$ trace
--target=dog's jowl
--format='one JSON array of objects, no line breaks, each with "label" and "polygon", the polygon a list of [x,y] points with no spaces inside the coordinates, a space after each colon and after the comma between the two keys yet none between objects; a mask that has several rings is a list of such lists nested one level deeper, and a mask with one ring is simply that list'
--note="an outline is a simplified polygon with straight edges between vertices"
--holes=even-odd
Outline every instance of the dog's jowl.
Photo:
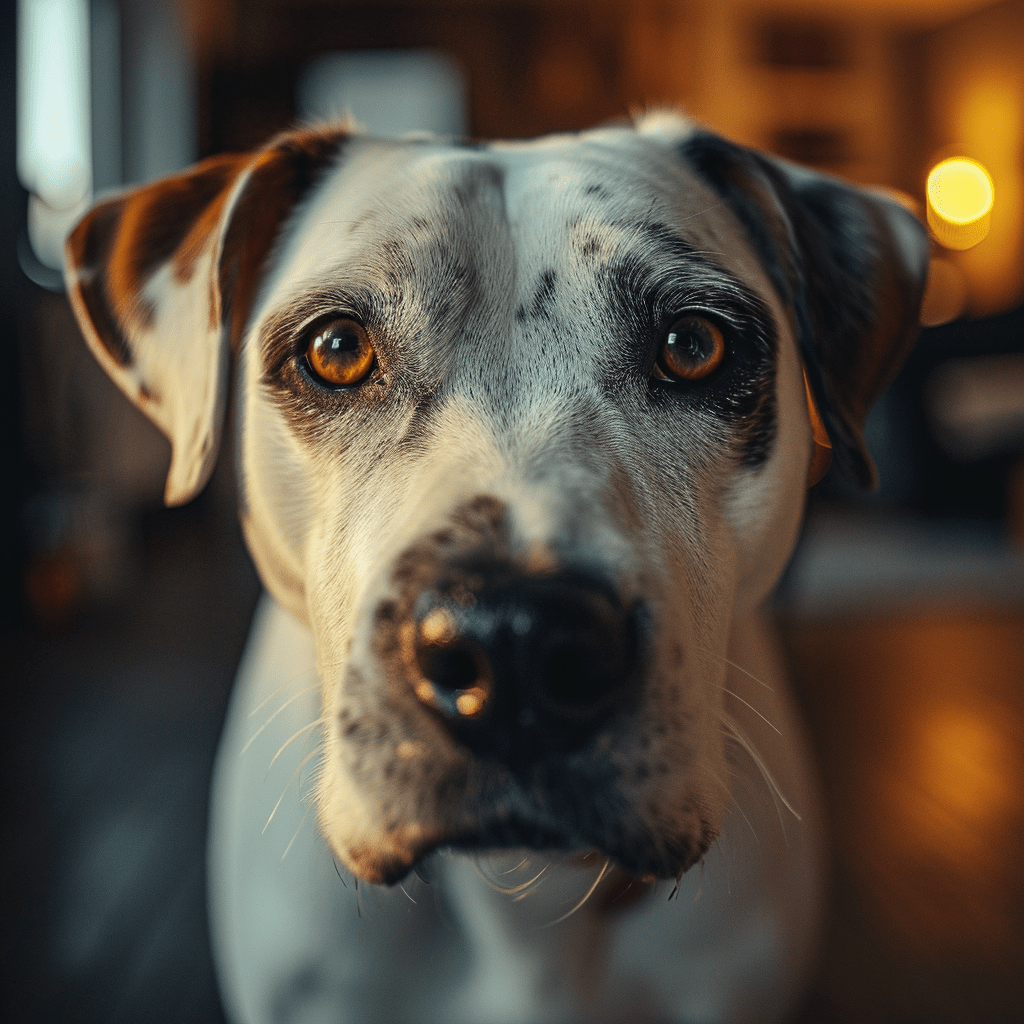
[{"label": "dog's jowl", "polygon": [[856,483],[871,485],[874,471],[861,435],[865,414],[912,342],[928,250],[923,230],[903,208],[882,197],[739,147],[662,113],[627,126],[532,141],[467,146],[423,138],[385,142],[337,127],[286,134],[256,153],[217,159],[97,206],[68,240],[68,289],[89,343],[112,376],[171,439],[167,502],[187,502],[209,478],[232,391],[243,525],[268,595],[255,625],[219,754],[211,821],[211,920],[225,1003],[235,1021],[538,1022],[602,1021],[769,1022],[786,1013],[812,956],[820,888],[814,774],[758,609],[790,555],[808,486],[830,455]]}]

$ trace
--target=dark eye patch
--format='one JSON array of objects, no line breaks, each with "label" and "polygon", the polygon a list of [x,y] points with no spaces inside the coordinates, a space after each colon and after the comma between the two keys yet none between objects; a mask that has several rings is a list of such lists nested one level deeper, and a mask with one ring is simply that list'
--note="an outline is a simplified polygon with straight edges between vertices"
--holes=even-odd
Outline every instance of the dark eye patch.
[{"label": "dark eye patch", "polygon": [[[737,446],[741,464],[753,469],[767,461],[776,434],[775,371],[778,336],[774,319],[764,299],[732,274],[663,225],[650,225],[642,240],[654,243],[636,245],[618,261],[605,268],[603,280],[614,311],[613,316],[638,343],[632,372],[649,381],[650,400],[660,407],[678,406],[680,416],[689,408],[708,413],[727,424]],[[710,319],[722,330],[725,348],[719,368],[702,380],[682,382],[650,379],[670,325],[689,314]],[[612,371],[618,376],[630,370],[621,364]]]}]

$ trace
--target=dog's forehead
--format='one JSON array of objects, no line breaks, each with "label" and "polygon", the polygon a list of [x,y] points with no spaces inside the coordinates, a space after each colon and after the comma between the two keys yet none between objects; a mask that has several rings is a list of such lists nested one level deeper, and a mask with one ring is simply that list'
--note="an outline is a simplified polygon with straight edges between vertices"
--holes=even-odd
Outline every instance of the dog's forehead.
[{"label": "dog's forehead", "polygon": [[[496,276],[515,277],[532,268],[566,265],[594,267],[625,256],[656,261],[664,256],[651,239],[668,235],[686,242],[698,257],[732,272],[764,294],[771,289],[736,217],[672,145],[624,129],[477,146],[418,140],[353,139],[293,227],[267,296],[271,305],[308,286],[320,286],[326,276],[386,263],[390,256],[408,256],[426,276],[441,255],[465,260]],[[415,260],[415,253],[430,248],[430,258]]]}]

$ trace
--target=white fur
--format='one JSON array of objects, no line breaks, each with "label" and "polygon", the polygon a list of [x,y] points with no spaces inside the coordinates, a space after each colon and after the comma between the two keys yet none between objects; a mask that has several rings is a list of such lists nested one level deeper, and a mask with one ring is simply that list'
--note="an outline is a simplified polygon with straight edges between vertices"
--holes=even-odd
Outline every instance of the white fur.
[{"label": "white fur", "polygon": [[[656,112],[633,126],[472,148],[424,139],[382,141],[336,131],[283,137],[248,160],[209,165],[102,207],[76,229],[69,246],[68,290],[92,347],[116,381],[166,431],[174,450],[166,498],[185,501],[206,481],[222,425],[229,355],[224,317],[239,275],[266,266],[234,363],[242,527],[266,588],[229,710],[214,780],[209,868],[213,947],[229,1016],[237,1024],[407,1021],[411,1024],[563,1024],[622,1020],[698,1024],[771,1024],[789,1009],[811,965],[821,892],[820,823],[813,767],[760,606],[781,572],[799,531],[812,444],[791,295],[782,271],[743,225],[754,204],[782,251],[798,243],[775,183],[748,160],[749,195],[702,177],[679,150],[699,129],[683,118]],[[572,750],[549,731],[542,776],[461,742],[456,723],[425,706],[411,643],[415,601],[436,591],[487,614],[485,573],[533,586],[562,572],[601,583],[642,627],[642,655],[612,714]],[[310,330],[339,315],[364,319],[376,351],[372,371],[357,387],[336,392],[314,383],[304,358]],[[673,319],[704,315],[730,336],[720,379],[693,386],[660,378],[654,360]],[[261,224],[268,182],[313,181],[315,164],[323,173],[283,223]],[[171,271],[160,201],[176,188],[181,234],[208,232]],[[510,820],[519,843],[540,845],[534,826],[559,837],[558,850],[452,852],[458,839],[488,847]],[[922,260],[921,231],[898,223],[890,228],[907,281]],[[634,880],[615,902],[614,861],[669,881]],[[858,257],[886,240],[878,225],[858,235]],[[221,264],[230,232],[249,262]],[[846,422],[845,454],[856,461],[859,424]],[[843,232],[842,219],[825,212],[813,230]],[[531,727],[520,711],[498,740]],[[222,191],[203,215],[210,180]],[[781,167],[797,185],[810,173]]]},{"label": "white fur", "polygon": [[[663,146],[689,129],[663,117],[649,121],[638,136],[621,128],[474,153],[356,142],[293,227],[262,294],[242,361],[241,456],[247,496],[246,532],[272,592],[306,627],[270,603],[254,631],[218,763],[211,858],[214,937],[230,1009],[240,1022],[296,1019],[509,1022],[633,1019],[766,1022],[785,1010],[805,973],[820,881],[815,851],[816,809],[804,746],[756,608],[781,570],[798,528],[810,438],[794,345],[778,301],[735,220]],[[717,807],[723,834],[669,903],[670,883],[659,887],[638,906],[604,921],[588,904],[549,929],[586,892],[600,867],[550,866],[536,892],[520,903],[492,891],[463,856],[433,856],[430,887],[411,877],[402,890],[345,889],[332,863],[362,869],[352,850],[365,844],[410,861],[435,832],[437,822],[409,820],[399,829],[382,827],[378,804],[345,766],[344,740],[335,724],[348,664],[374,671],[369,611],[386,592],[389,560],[474,494],[494,495],[511,508],[514,547],[524,556],[545,551],[597,559],[631,587],[643,576],[661,579],[674,607],[660,627],[690,644],[690,685],[676,696],[691,718],[702,768],[673,784]],[[601,456],[573,457],[573,410],[606,398],[593,383],[596,360],[588,327],[602,318],[585,268],[574,265],[565,224],[588,174],[613,191],[611,211],[583,209],[574,229],[596,233],[609,261],[637,240],[614,222],[655,215],[686,225],[695,241],[756,290],[777,314],[782,350],[777,374],[782,429],[770,461],[759,470],[736,472],[725,488],[718,525],[712,506],[701,505],[705,551],[695,552],[687,524],[654,492],[641,499],[658,509],[647,536],[629,536],[602,512]],[[455,393],[426,440],[427,454],[410,466],[362,465],[354,488],[352,458],[302,448],[266,396],[256,351],[264,318],[310,286],[336,275],[378,282],[375,239],[398,231],[412,212],[472,234],[483,308],[469,330],[482,350],[504,339],[500,364],[478,351],[432,370],[455,381]],[[534,269],[551,263],[560,277],[558,303],[576,319],[554,366],[537,354],[543,328],[517,325],[510,312],[530,298]],[[636,427],[610,407],[602,447],[629,452]],[[473,220],[460,226],[450,189],[481,174]],[[515,403],[513,422],[498,425],[481,392],[499,371],[502,400]],[[728,716],[761,760],[722,748],[722,716]],[[395,743],[414,761],[439,740],[428,730]],[[420,323],[426,315],[413,291],[395,317],[402,326]],[[285,748],[265,781],[265,768],[283,743],[322,713],[327,722]],[[281,630],[304,649],[302,660],[281,665]],[[653,437],[652,458],[667,468],[678,456]],[[682,433],[694,443],[719,429],[696,421]],[[502,193],[488,183],[487,169],[497,164],[505,177]],[[460,751],[430,749],[433,771]],[[322,691],[294,698],[317,675]],[[300,768],[305,751],[320,750],[310,767]],[[260,831],[283,792],[284,798],[266,832]],[[243,754],[245,741],[270,722]],[[401,430],[401,414],[384,429]]]}]

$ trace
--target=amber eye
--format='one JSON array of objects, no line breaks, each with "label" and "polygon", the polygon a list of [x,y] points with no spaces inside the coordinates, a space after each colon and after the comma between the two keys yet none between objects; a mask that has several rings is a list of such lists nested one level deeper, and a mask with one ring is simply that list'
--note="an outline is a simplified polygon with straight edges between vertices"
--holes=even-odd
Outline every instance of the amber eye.
[{"label": "amber eye", "polygon": [[700,380],[713,372],[721,363],[725,354],[725,341],[721,330],[714,323],[700,316],[689,315],[679,319],[670,328],[658,356],[654,374],[661,379],[688,381]]},{"label": "amber eye", "polygon": [[358,383],[369,373],[374,361],[374,352],[364,327],[354,320],[345,317],[330,321],[319,328],[309,342],[305,353],[308,364],[313,373],[326,383],[336,386],[350,386]]}]

